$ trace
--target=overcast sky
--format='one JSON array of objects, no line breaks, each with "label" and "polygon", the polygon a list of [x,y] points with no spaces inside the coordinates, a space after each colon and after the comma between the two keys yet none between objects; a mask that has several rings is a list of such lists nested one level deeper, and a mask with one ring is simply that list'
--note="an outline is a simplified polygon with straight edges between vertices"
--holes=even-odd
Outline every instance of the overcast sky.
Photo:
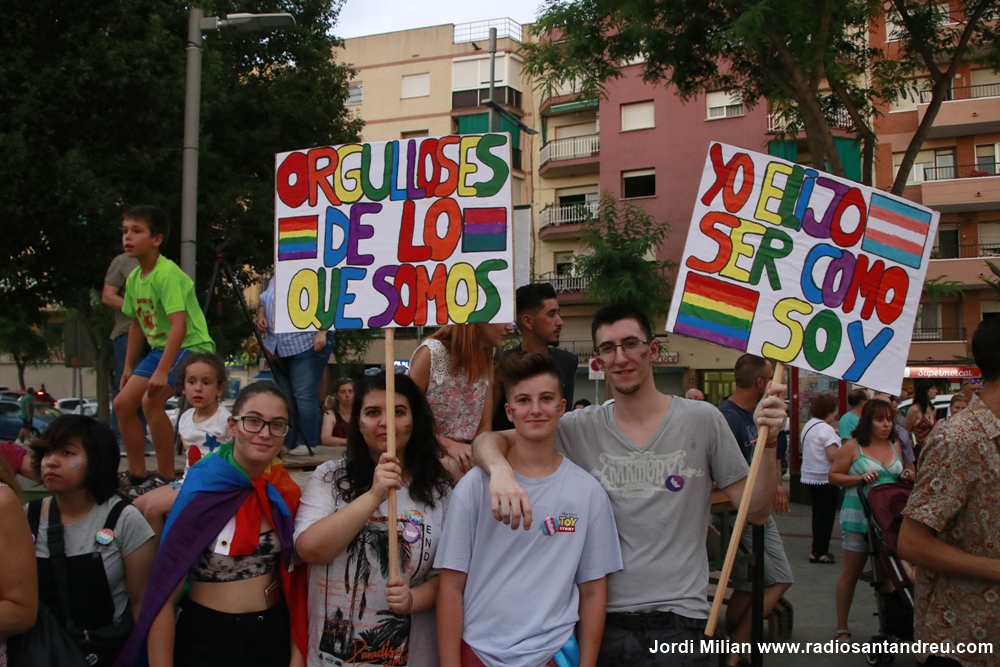
[{"label": "overcast sky", "polygon": [[463,23],[498,18],[510,18],[521,24],[533,22],[537,9],[543,0],[508,0],[502,3],[476,0],[346,0],[334,30],[336,36],[347,38],[452,23]]}]

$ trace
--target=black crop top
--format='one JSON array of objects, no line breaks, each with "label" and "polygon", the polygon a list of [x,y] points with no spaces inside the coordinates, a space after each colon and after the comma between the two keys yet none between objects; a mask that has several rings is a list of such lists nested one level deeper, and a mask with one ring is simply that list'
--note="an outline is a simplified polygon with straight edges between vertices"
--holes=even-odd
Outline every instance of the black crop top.
[{"label": "black crop top", "polygon": [[247,580],[277,572],[280,559],[280,543],[274,530],[261,533],[257,548],[253,554],[240,556],[232,556],[215,553],[212,546],[206,547],[189,573],[190,581],[215,583]]}]

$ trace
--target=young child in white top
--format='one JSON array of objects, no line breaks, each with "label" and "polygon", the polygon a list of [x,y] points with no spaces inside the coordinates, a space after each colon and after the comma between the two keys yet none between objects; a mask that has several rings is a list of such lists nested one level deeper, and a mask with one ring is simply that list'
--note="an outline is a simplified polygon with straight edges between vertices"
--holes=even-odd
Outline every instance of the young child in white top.
[{"label": "young child in white top", "polygon": [[[178,430],[185,452],[185,472],[201,458],[213,452],[221,445],[233,441],[228,426],[229,412],[220,402],[226,387],[227,372],[223,361],[214,354],[196,353],[188,356],[180,370],[181,386],[187,404],[191,406],[180,416]],[[134,503],[157,534],[161,533],[166,517],[178,495],[183,478],[170,484],[151,491],[135,499]]]},{"label": "young child in white top", "polygon": [[610,500],[597,480],[556,451],[555,434],[567,401],[562,397],[560,369],[553,358],[541,352],[507,356],[496,371],[506,391],[506,412],[515,429],[515,440],[506,457],[528,495],[542,526],[531,531],[514,531],[493,517],[487,475],[478,467],[466,474],[454,489],[435,563],[440,570],[437,612],[440,667],[536,667],[553,663],[584,667],[595,667],[603,631],[606,609],[606,576],[622,568],[621,551]]}]

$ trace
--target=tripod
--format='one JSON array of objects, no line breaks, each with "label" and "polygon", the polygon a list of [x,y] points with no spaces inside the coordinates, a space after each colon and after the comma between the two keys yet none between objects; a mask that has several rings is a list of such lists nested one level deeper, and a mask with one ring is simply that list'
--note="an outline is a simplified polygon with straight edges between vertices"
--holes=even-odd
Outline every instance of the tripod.
[{"label": "tripod", "polygon": [[[273,374],[284,373],[284,368],[281,359],[268,351],[265,347],[259,330],[244,297],[242,288],[225,259],[225,254],[231,244],[231,238],[214,238],[212,242],[211,248],[216,257],[202,308],[207,320],[211,299],[224,276],[237,298],[247,323],[255,338],[260,352],[268,362]],[[292,399],[290,407],[296,434],[300,428],[300,421],[296,404]],[[313,456],[313,449],[310,443],[306,443],[309,455]],[[221,294],[220,294],[216,304],[221,308]]]}]

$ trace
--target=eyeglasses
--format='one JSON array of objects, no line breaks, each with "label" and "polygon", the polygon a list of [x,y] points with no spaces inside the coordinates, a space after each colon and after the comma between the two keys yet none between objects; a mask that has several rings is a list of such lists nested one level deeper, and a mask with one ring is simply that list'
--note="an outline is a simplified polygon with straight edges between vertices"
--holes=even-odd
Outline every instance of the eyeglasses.
[{"label": "eyeglasses", "polygon": [[253,416],[234,416],[234,420],[242,423],[244,430],[250,433],[260,433],[266,425],[271,435],[278,437],[284,437],[290,431],[290,426],[288,422],[283,420],[273,420],[269,421]]},{"label": "eyeglasses", "polygon": [[639,351],[643,346],[648,345],[650,341],[644,341],[636,337],[630,337],[625,339],[620,343],[605,342],[597,346],[595,349],[596,354],[600,357],[607,359],[614,357],[620,346],[625,354],[630,354]]}]

